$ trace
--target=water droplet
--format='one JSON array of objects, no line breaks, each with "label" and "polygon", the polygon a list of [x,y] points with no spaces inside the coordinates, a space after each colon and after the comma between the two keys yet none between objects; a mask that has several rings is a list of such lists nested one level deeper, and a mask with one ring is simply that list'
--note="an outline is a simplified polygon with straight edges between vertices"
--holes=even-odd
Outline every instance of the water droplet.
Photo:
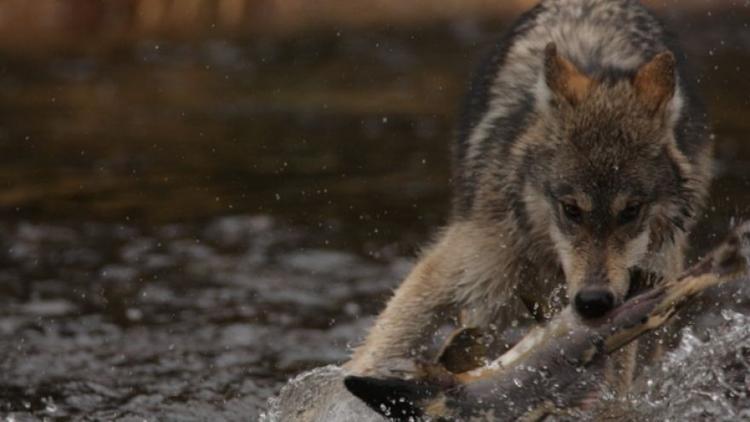
[{"label": "water droplet", "polygon": [[49,413],[54,413],[58,411],[58,407],[57,406],[52,398],[53,397],[47,397],[42,399],[42,401],[45,405],[45,411]]}]

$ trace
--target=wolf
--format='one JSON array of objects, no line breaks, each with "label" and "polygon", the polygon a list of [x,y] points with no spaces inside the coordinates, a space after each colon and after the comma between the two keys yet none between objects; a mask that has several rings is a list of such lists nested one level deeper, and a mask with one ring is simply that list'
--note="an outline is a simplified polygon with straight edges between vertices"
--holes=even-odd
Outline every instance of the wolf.
[{"label": "wolf", "polygon": [[[566,303],[571,303],[582,319],[602,318],[643,284],[671,278],[683,270],[687,237],[705,205],[712,177],[712,139],[705,114],[686,71],[686,60],[658,19],[636,0],[544,0],[520,17],[480,67],[469,89],[454,150],[453,205],[451,219],[397,290],[345,367],[354,374],[373,374],[386,369],[393,360],[420,357],[430,337],[446,322],[457,321],[461,326],[501,330],[525,312],[543,320]],[[619,380],[631,378],[634,352],[630,350],[619,359]]]}]

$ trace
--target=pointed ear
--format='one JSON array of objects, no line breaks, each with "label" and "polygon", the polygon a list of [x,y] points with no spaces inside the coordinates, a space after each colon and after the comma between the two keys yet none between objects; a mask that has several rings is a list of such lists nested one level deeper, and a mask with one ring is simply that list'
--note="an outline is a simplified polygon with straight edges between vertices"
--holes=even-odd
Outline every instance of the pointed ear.
[{"label": "pointed ear", "polygon": [[578,70],[578,68],[571,62],[558,54],[555,43],[549,43],[545,50],[544,70],[546,83],[552,92],[568,101],[572,105],[576,105],[586,98],[595,82]]},{"label": "pointed ear", "polygon": [[654,114],[660,110],[671,100],[674,95],[676,87],[675,64],[675,58],[673,54],[667,51],[656,55],[652,60],[640,67],[634,79],[633,84],[638,98],[645,107]]}]

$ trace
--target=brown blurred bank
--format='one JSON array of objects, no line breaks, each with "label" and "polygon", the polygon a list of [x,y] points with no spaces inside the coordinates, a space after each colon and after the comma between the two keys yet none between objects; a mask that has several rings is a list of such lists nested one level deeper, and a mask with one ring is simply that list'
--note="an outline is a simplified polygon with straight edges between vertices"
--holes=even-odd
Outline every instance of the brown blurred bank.
[{"label": "brown blurred bank", "polygon": [[[348,29],[387,25],[392,27],[423,25],[463,19],[495,20],[508,18],[533,5],[536,0],[247,0],[0,0],[0,48],[7,50],[28,51],[74,45],[78,48],[104,46],[134,38],[153,36],[178,38],[233,34],[272,34],[281,35],[322,28]],[[665,13],[672,11],[712,12],[735,5],[734,0],[645,0],[646,4]]]}]

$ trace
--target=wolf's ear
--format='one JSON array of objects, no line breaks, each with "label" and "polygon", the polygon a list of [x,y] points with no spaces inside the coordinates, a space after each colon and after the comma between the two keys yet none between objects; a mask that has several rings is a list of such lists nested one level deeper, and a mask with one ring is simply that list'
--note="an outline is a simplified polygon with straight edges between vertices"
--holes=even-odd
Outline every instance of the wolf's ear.
[{"label": "wolf's ear", "polygon": [[637,95],[642,104],[650,111],[654,113],[660,110],[671,100],[675,93],[676,86],[675,65],[675,58],[673,54],[667,51],[658,54],[650,61],[640,67],[633,81],[633,85]]},{"label": "wolf's ear", "polygon": [[594,83],[589,77],[584,74],[571,62],[565,58],[559,55],[555,43],[549,43],[545,48],[544,71],[545,80],[547,85],[553,93],[565,99],[572,105],[576,105],[582,101],[589,93]]}]

